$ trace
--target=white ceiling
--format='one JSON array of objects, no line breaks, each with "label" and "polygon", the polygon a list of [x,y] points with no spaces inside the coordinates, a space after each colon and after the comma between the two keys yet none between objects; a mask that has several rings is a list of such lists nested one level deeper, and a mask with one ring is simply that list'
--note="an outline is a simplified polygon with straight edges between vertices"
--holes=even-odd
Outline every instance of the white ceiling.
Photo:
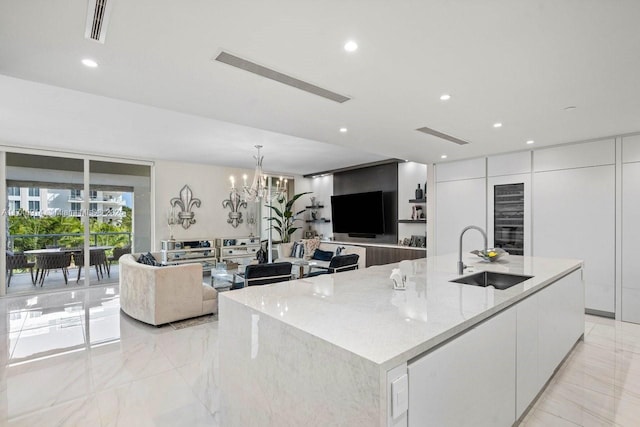
[{"label": "white ceiling", "polygon": [[[87,0],[0,0],[0,74],[45,84],[0,78],[0,140],[9,144],[52,147],[149,158],[164,158],[251,167],[254,143],[265,145],[265,168],[294,173],[309,173],[392,157],[430,163],[446,152],[449,160],[529,148],[524,141],[534,138],[536,147],[640,131],[640,54],[640,33],[637,29],[640,0],[485,0],[481,1],[289,0],[260,1],[164,0],[114,1],[105,45],[83,39]],[[351,98],[341,105],[212,60],[221,49]],[[423,125],[471,142],[460,146],[414,131]],[[347,39],[355,39],[361,47],[352,54],[341,49]],[[90,70],[79,63],[88,56],[101,65]],[[443,92],[453,95],[448,103],[438,100]],[[504,123],[501,129],[491,127],[497,121]],[[344,134],[337,131],[342,125],[350,130]]]}]

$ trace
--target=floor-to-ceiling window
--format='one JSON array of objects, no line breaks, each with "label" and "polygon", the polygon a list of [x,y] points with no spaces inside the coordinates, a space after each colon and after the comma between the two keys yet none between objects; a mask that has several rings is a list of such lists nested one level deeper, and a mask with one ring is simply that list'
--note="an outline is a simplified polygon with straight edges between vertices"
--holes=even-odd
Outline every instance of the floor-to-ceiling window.
[{"label": "floor-to-ceiling window", "polygon": [[34,152],[5,152],[5,225],[6,271],[5,286],[0,294],[32,293],[42,290],[66,289],[70,286],[99,285],[118,282],[118,257],[125,252],[150,249],[151,235],[151,166],[142,162],[134,163],[91,159],[81,156],[60,156],[48,153],[44,155]]}]

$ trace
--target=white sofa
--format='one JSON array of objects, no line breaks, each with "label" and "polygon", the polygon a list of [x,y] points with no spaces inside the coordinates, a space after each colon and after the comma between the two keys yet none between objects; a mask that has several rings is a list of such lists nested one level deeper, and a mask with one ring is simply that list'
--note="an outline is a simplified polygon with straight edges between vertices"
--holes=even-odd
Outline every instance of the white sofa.
[{"label": "white sofa", "polygon": [[[120,299],[121,309],[131,317],[152,325],[157,325],[217,312],[218,307],[217,292],[214,288],[203,283],[202,266],[198,263],[192,263],[159,267],[138,263],[138,254],[126,254],[119,258],[120,272],[119,278],[120,286]],[[160,254],[154,254],[157,260]]]},{"label": "white sofa", "polygon": [[[330,242],[321,241],[318,249],[325,251],[329,251],[335,254],[338,247],[344,248],[341,254],[359,254],[358,264],[358,268],[362,269],[366,268],[366,248],[359,246]],[[278,253],[277,262],[295,262],[301,260],[301,258],[290,257],[294,242],[288,243],[281,243],[276,246]],[[313,263],[318,266],[327,267],[331,261],[323,261],[311,259],[312,254],[306,254],[302,259]],[[296,277],[299,273],[299,266],[293,265],[292,272]],[[309,266],[305,264],[304,269],[305,276],[309,273]]]}]

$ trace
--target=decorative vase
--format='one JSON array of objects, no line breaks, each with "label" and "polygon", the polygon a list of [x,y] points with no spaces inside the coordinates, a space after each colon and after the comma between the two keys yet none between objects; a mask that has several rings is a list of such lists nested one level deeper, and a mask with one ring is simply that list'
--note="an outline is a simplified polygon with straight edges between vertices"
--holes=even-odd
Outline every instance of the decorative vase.
[{"label": "decorative vase", "polygon": [[424,198],[424,193],[420,186],[419,182],[418,184],[418,188],[415,191],[415,199],[419,200]]}]

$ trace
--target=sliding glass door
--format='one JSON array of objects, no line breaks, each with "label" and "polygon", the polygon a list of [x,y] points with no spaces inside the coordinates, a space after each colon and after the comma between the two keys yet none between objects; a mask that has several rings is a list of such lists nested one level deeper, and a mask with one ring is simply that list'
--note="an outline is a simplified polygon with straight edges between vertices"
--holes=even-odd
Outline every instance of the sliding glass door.
[{"label": "sliding glass door", "polygon": [[151,247],[151,196],[150,187],[151,167],[147,164],[123,163],[74,157],[7,152],[5,156],[5,184],[6,276],[4,293],[11,294],[67,289],[71,286],[118,283],[118,259],[121,254],[135,250],[146,251]]}]

